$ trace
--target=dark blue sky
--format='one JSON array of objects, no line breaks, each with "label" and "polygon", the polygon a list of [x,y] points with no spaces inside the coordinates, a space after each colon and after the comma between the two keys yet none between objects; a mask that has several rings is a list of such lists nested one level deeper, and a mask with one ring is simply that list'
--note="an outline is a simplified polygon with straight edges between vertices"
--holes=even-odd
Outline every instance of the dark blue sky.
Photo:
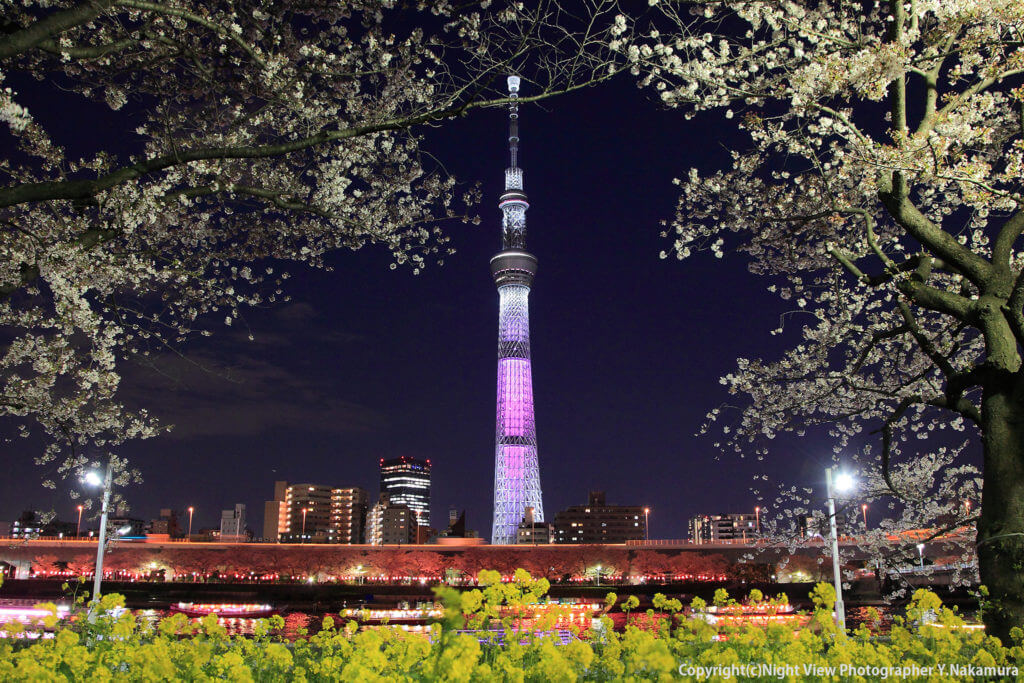
[{"label": "dark blue sky", "polygon": [[[726,455],[717,461],[711,438],[695,436],[706,412],[728,398],[717,378],[733,369],[735,357],[778,356],[780,340],[767,334],[784,308],[762,281],[748,273],[742,256],[658,259],[671,240],[659,238],[660,221],[673,215],[677,194],[671,180],[693,165],[711,170],[729,164],[726,147],[743,141],[715,114],[686,123],[678,113],[661,111],[628,81],[523,108],[521,159],[530,203],[527,244],[541,263],[531,298],[531,331],[541,478],[549,520],[559,508],[585,501],[588,489],[604,489],[611,503],[650,505],[653,537],[684,538],[687,517],[695,513],[749,511],[756,503],[748,488],[759,464]],[[169,435],[125,448],[146,481],[126,493],[136,515],[148,519],[162,507],[196,506],[196,527],[216,524],[221,510],[241,501],[249,506],[250,527],[260,532],[263,501],[272,496],[274,479],[363,487],[377,495],[377,459],[405,455],[429,458],[434,463],[433,525],[443,526],[449,506],[468,509],[468,525],[489,536],[493,470],[496,366],[497,298],[487,261],[500,247],[498,197],[506,163],[506,111],[491,109],[427,132],[427,146],[461,181],[483,183],[482,225],[450,227],[455,255],[415,276],[408,267],[389,271],[386,250],[374,248],[334,254],[330,274],[290,268],[292,303],[245,314],[256,342],[228,327],[211,340],[184,348],[190,360],[166,356],[153,369],[133,368],[126,373],[126,392],[178,427]],[[0,480],[0,518],[13,519],[24,507],[53,508],[66,519],[73,515],[66,481],[53,493],[36,486],[45,472],[31,463],[39,444],[20,439],[9,446],[9,473]],[[825,441],[793,438],[770,467],[795,483],[805,482],[829,454]]]}]

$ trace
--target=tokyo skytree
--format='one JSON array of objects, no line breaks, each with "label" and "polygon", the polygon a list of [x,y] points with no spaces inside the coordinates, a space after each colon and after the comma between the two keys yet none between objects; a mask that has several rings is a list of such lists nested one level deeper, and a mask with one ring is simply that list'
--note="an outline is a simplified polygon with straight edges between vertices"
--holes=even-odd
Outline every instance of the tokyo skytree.
[{"label": "tokyo skytree", "polygon": [[494,506],[492,544],[516,543],[518,527],[528,508],[532,508],[535,523],[544,521],[535,424],[530,350],[528,297],[537,267],[537,259],[525,250],[527,198],[523,190],[523,172],[518,166],[518,97],[520,77],[510,75],[507,80],[510,95],[509,130],[510,166],[505,172],[505,192],[500,196],[499,207],[502,212],[502,250],[490,260],[492,275],[499,293],[499,322]]}]

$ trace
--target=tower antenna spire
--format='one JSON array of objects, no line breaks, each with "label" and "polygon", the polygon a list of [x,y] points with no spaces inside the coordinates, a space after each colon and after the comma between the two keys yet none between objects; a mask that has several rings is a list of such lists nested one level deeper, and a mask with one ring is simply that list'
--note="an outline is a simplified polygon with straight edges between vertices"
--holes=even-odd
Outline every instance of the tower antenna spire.
[{"label": "tower antenna spire", "polygon": [[518,121],[518,102],[520,82],[520,77],[515,75],[511,75],[507,77],[507,84],[511,101],[509,105],[509,138],[510,160],[510,168],[518,168],[518,146],[519,142]]}]

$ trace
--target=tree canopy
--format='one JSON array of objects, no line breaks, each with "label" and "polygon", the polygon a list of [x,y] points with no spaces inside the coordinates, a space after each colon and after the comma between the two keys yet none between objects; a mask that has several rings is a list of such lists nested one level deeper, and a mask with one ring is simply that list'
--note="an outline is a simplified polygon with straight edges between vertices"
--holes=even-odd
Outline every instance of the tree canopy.
[{"label": "tree canopy", "polygon": [[[386,0],[339,2],[72,0],[61,2],[3,2],[4,30],[0,38],[0,115],[6,139],[0,183],[0,416],[15,420],[23,432],[40,425],[51,440],[42,461],[57,460],[64,475],[127,439],[151,437],[163,428],[142,408],[129,411],[117,395],[126,360],[174,350],[190,338],[235,322],[244,308],[287,298],[285,263],[322,267],[329,251],[378,245],[391,253],[394,267],[439,264],[452,249],[442,228],[450,221],[473,221],[474,187],[462,186],[420,147],[422,128],[508,101],[504,78],[515,71],[525,79],[523,103],[579,88],[609,78],[600,24],[579,24],[555,3],[458,5],[447,2],[394,3]],[[609,3],[587,4],[598,15],[609,10]]]},{"label": "tree canopy", "polygon": [[743,252],[753,272],[768,276],[771,290],[795,307],[775,332],[795,341],[781,359],[742,359],[722,383],[748,400],[737,417],[715,409],[708,417],[723,424],[729,443],[738,450],[767,454],[765,443],[782,430],[827,425],[838,453],[856,457],[869,482],[867,495],[896,497],[915,523],[953,527],[972,521],[964,501],[976,497],[975,471],[957,459],[959,449],[929,439],[939,430],[974,431],[984,445],[983,502],[978,531],[982,581],[995,591],[1001,606],[989,620],[994,633],[1006,636],[1010,625],[1024,622],[1024,588],[1018,570],[1024,533],[1024,377],[1024,281],[1019,237],[1024,229],[1024,4],[1010,0],[951,0],[869,3],[760,1],[696,3],[652,1],[648,15],[617,18],[611,45],[630,61],[643,86],[654,88],[664,105],[684,111],[687,118],[716,110],[748,140],[732,149],[732,167],[706,176],[691,168],[680,180],[679,208],[665,231],[673,235],[672,253],[682,260],[698,250]]}]

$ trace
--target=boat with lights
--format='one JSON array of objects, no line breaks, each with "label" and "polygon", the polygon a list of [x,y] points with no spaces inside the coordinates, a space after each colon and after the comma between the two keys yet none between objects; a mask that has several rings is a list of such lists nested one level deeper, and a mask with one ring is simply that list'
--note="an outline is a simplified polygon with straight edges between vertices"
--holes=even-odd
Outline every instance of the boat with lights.
[{"label": "boat with lights", "polygon": [[173,605],[168,609],[172,613],[180,613],[190,617],[204,617],[212,614],[222,618],[257,618],[268,617],[280,611],[269,604],[241,603],[202,603],[180,602]]}]

